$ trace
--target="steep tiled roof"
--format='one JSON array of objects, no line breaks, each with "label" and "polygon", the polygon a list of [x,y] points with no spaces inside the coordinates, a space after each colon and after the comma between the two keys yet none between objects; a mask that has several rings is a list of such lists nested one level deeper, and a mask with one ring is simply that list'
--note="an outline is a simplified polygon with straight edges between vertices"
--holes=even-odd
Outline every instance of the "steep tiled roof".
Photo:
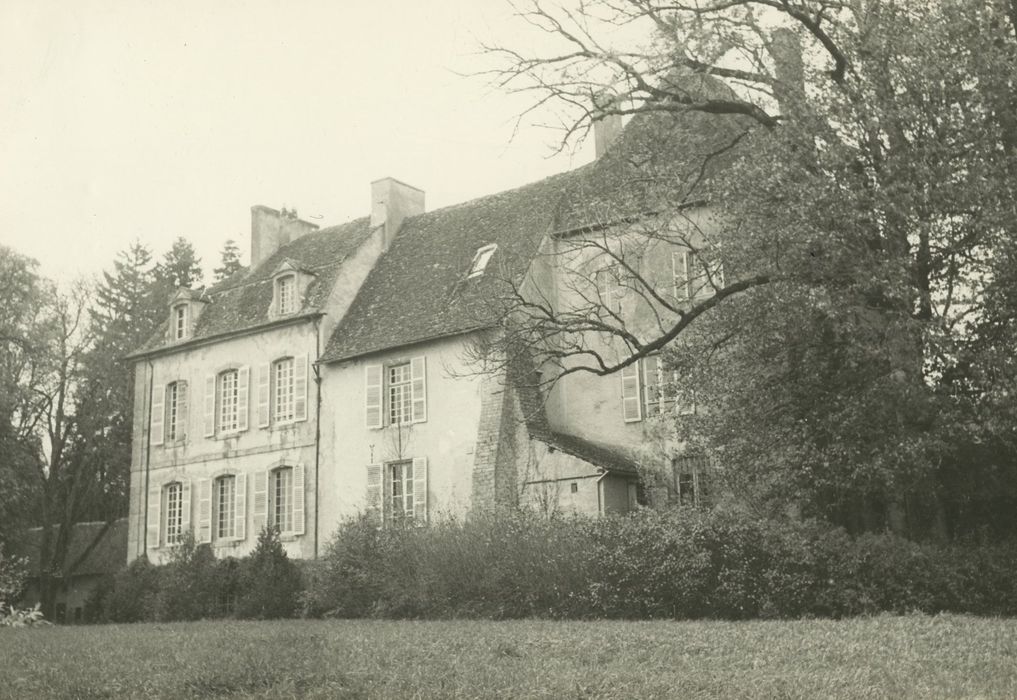
[{"label": "steep tiled roof", "polygon": [[[114,574],[125,565],[127,556],[127,541],[128,525],[126,517],[112,522],[95,546],[73,572],[73,576]],[[74,563],[103,531],[106,526],[106,522],[75,523],[72,530],[66,560],[68,564]],[[39,575],[41,563],[40,558],[42,538],[42,528],[36,527],[28,530],[15,550],[15,554],[27,558],[29,575],[34,576]]]},{"label": "steep tiled roof", "polygon": [[[727,144],[742,127],[738,118],[699,114],[659,112],[639,115],[631,120],[616,143],[595,163],[526,186],[405,219],[390,248],[380,258],[327,345],[323,361],[336,361],[439,337],[461,333],[488,325],[494,316],[482,299],[496,297],[492,289],[508,279],[517,280],[529,265],[543,236],[611,224],[659,211],[676,198],[696,199],[696,192],[681,191],[723,165],[724,159],[706,157]],[[467,279],[470,264],[478,248],[494,242],[499,246],[490,264],[498,273]],[[704,92],[717,88],[705,78]]]},{"label": "steep tiled roof", "polygon": [[[209,302],[202,312],[190,340],[199,340],[248,329],[268,322],[273,295],[272,275],[284,262],[288,262],[295,268],[312,274],[314,278],[307,291],[301,313],[305,314],[319,310],[326,301],[344,261],[354,253],[370,234],[369,217],[364,217],[344,224],[311,232],[282,247],[255,268],[239,272],[205,292],[203,298]],[[155,350],[167,345],[164,323],[138,353]]]}]

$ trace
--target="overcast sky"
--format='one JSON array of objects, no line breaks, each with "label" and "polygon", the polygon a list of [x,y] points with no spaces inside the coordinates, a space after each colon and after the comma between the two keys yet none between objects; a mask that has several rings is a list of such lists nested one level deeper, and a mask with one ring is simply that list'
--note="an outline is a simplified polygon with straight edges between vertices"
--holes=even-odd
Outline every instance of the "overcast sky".
[{"label": "overcast sky", "polygon": [[479,39],[523,46],[540,40],[514,20],[504,0],[312,0],[276,1],[2,0],[0,8],[0,242],[39,260],[45,275],[62,280],[97,273],[136,238],[160,255],[179,234],[193,241],[207,269],[215,266],[223,241],[234,237],[248,255],[251,205],[297,208],[301,217],[328,226],[369,213],[369,181],[390,175],[425,190],[429,210],[516,186],[585,163],[593,157],[590,143],[575,153],[549,158],[555,135],[538,127],[524,128],[513,138],[515,119],[525,102],[488,87],[484,80],[456,75],[477,69]]}]

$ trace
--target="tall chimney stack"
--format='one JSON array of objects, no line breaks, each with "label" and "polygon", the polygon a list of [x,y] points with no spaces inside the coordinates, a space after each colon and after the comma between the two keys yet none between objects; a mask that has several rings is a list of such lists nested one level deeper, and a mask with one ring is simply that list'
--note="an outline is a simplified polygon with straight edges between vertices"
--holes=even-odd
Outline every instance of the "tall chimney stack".
[{"label": "tall chimney stack", "polygon": [[622,115],[608,112],[615,106],[619,99],[613,92],[606,90],[594,96],[592,113],[595,147],[595,158],[600,159],[623,132]]},{"label": "tall chimney stack", "polygon": [[280,211],[261,205],[256,205],[251,207],[251,268],[253,269],[270,257],[283,246],[310,232],[318,229],[318,225],[298,219],[295,211],[284,209]]},{"label": "tall chimney stack", "polygon": [[389,177],[377,180],[371,183],[371,195],[372,199],[370,224],[372,229],[383,226],[383,249],[387,250],[405,218],[425,212],[425,195],[424,191]]}]

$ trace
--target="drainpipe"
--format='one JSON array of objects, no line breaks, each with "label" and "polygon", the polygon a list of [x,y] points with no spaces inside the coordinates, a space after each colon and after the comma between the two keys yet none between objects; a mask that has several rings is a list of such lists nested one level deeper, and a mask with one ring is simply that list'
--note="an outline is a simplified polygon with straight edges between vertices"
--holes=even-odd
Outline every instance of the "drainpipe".
[{"label": "drainpipe", "polygon": [[152,416],[152,405],[154,389],[154,368],[150,358],[147,362],[148,368],[148,402],[147,421],[142,427],[142,434],[146,437],[143,448],[145,453],[145,466],[144,489],[141,497],[144,504],[144,513],[140,529],[143,546],[143,556],[147,557],[147,549],[149,509],[150,465],[151,441],[150,429]]},{"label": "drainpipe", "polygon": [[602,473],[596,478],[596,483],[598,499],[598,511],[600,516],[605,516],[605,505],[603,491],[603,479],[609,475],[608,470],[602,468]]},{"label": "drainpipe", "polygon": [[319,541],[320,503],[319,496],[320,443],[321,432],[320,423],[322,398],[321,391],[322,377],[319,363],[320,355],[320,316],[315,321],[315,334],[316,344],[315,361],[313,368],[316,386],[315,427],[315,459],[314,498],[315,502],[314,515],[313,559],[318,559]]}]

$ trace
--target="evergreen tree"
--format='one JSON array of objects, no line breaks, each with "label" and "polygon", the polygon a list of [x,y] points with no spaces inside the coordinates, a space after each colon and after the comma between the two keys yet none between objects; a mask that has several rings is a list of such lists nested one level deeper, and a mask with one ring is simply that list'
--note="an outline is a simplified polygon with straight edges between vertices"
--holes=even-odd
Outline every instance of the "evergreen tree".
[{"label": "evergreen tree", "polygon": [[162,261],[156,266],[155,275],[157,282],[173,290],[180,287],[191,288],[200,287],[203,283],[203,273],[200,265],[201,261],[197,256],[192,244],[182,237],[177,237],[174,241],[171,248],[163,257]]},{"label": "evergreen tree", "polygon": [[233,239],[228,239],[225,243],[220,253],[220,266],[214,269],[214,279],[217,283],[227,279],[243,268],[240,259],[241,252],[239,247]]}]

